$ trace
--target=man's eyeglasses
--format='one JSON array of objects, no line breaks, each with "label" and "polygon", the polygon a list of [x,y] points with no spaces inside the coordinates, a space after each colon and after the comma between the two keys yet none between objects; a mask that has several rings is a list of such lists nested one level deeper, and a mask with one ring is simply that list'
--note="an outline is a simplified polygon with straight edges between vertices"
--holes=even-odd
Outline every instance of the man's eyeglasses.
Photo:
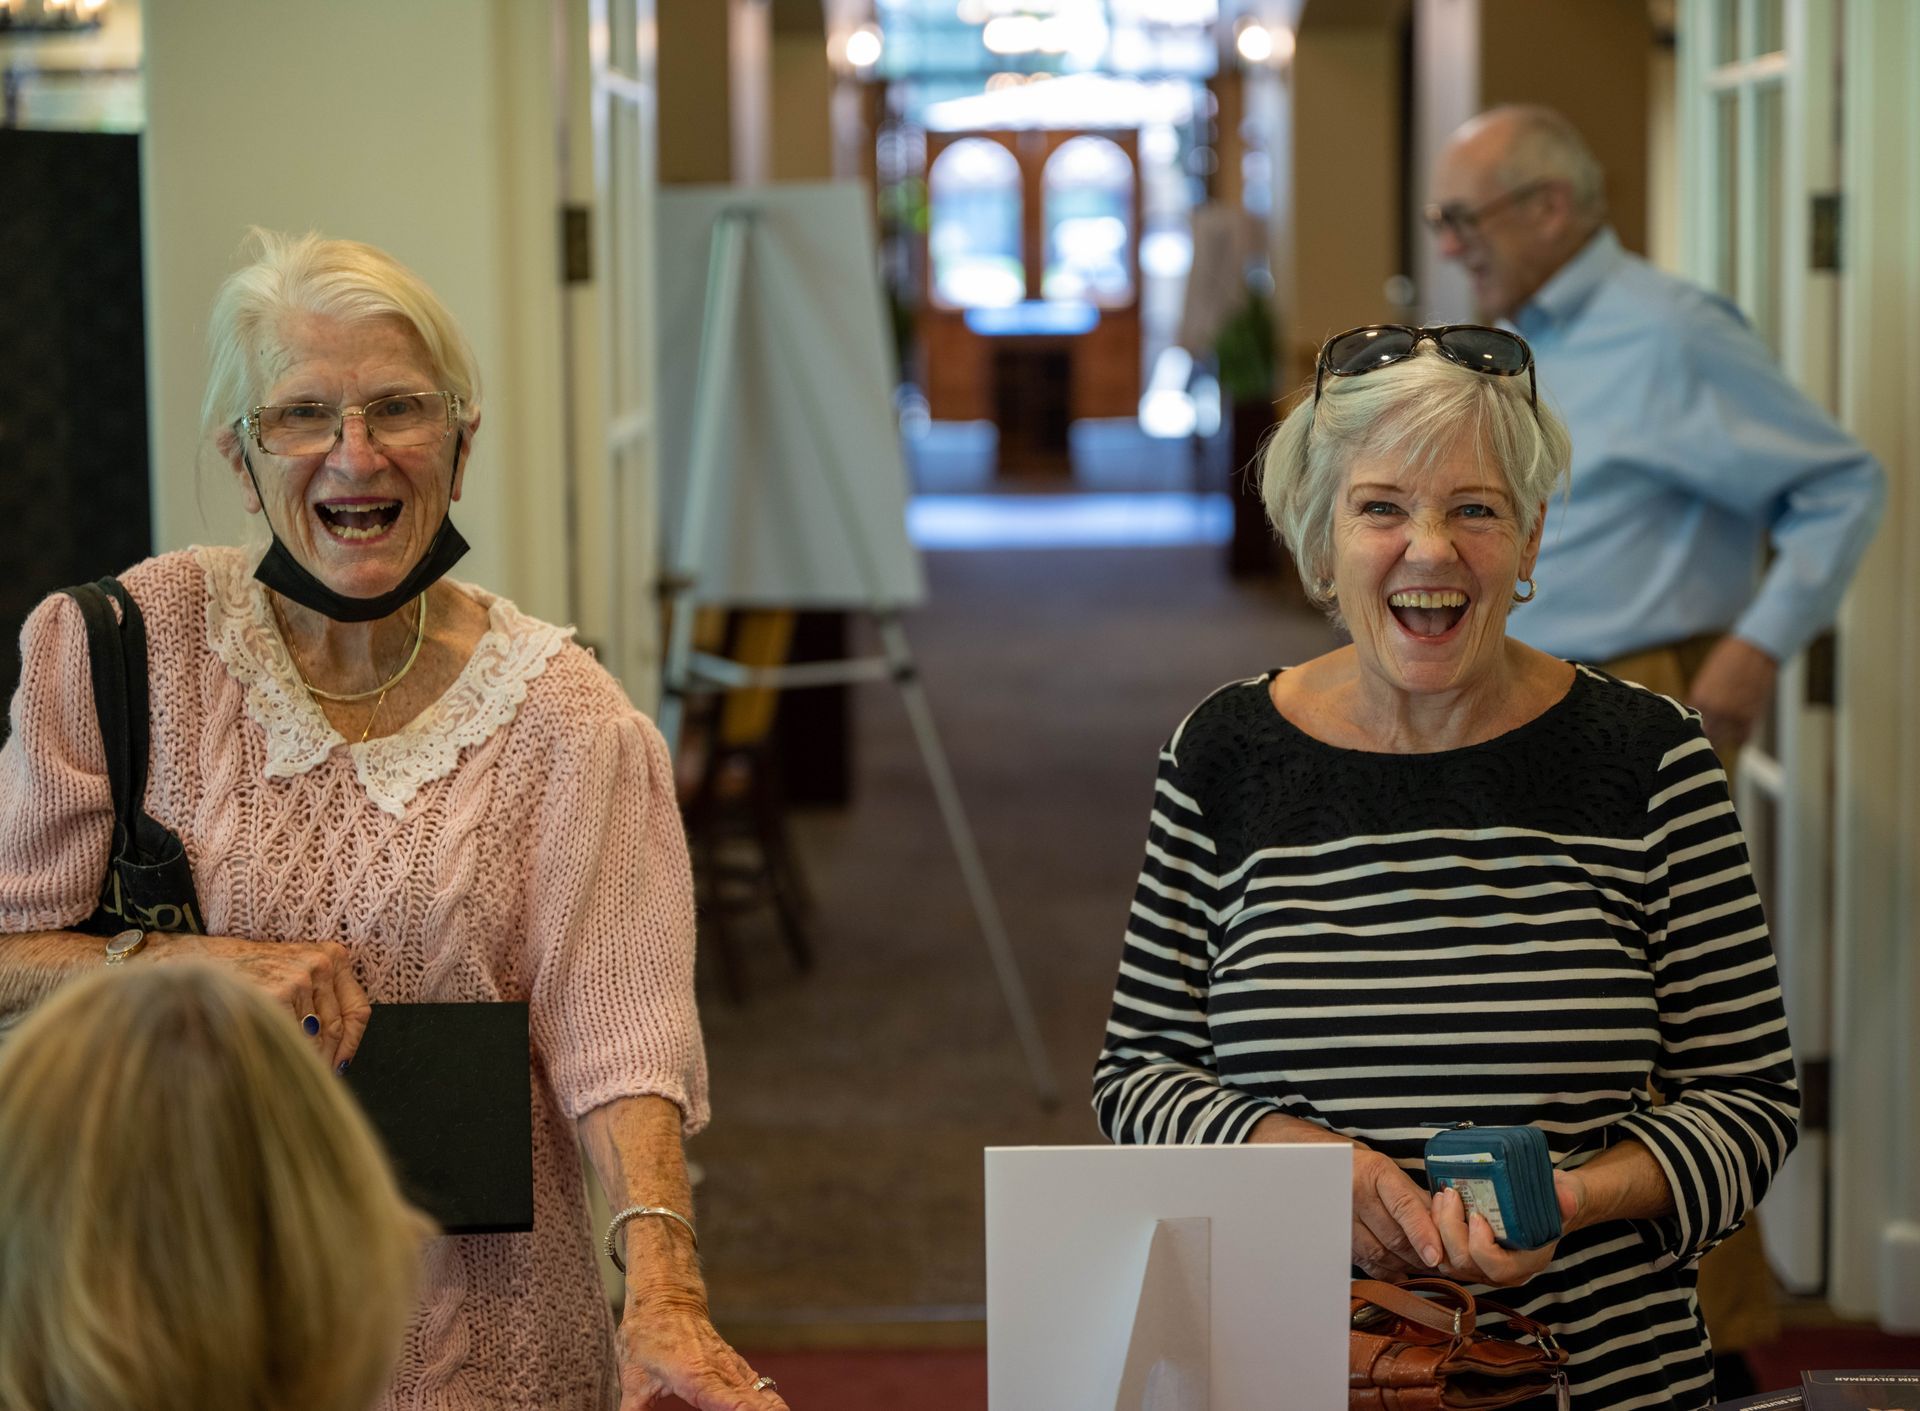
[{"label": "man's eyeglasses", "polygon": [[1427,205],[1423,211],[1423,221],[1434,234],[1448,232],[1458,239],[1466,239],[1479,235],[1481,224],[1490,216],[1552,184],[1545,178],[1526,182],[1475,207],[1468,207],[1456,202]]},{"label": "man's eyeglasses", "polygon": [[1413,357],[1422,342],[1431,341],[1440,354],[1456,364],[1482,374],[1502,377],[1529,376],[1529,403],[1537,412],[1537,376],[1531,349],[1524,339],[1504,329],[1468,324],[1421,327],[1379,323],[1351,329],[1328,340],[1322,347],[1316,365],[1315,398],[1317,403],[1325,377],[1358,376]]},{"label": "man's eyeglasses", "polygon": [[240,422],[263,452],[287,457],[329,454],[342,436],[345,417],[361,416],[369,439],[384,447],[402,449],[437,444],[453,427],[462,401],[449,390],[388,395],[358,407],[338,407],[316,402],[254,407]]}]

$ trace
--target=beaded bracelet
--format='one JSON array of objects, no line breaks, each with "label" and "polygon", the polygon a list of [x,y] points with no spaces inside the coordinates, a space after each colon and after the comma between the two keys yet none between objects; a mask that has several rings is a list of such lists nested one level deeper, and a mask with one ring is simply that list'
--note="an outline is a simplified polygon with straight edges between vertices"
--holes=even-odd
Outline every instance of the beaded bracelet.
[{"label": "beaded bracelet", "polygon": [[630,1206],[613,1215],[606,1232],[603,1247],[604,1251],[623,1275],[628,1268],[616,1247],[616,1236],[627,1223],[638,1217],[653,1216],[671,1219],[686,1228],[696,1251],[698,1247],[697,1231],[687,1217],[665,1206]]}]

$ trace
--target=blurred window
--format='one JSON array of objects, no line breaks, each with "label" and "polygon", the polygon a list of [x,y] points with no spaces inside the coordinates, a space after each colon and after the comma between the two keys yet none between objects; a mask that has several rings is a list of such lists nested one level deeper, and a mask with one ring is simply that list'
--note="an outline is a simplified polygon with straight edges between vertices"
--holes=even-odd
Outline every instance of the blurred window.
[{"label": "blurred window", "polygon": [[1024,300],[1027,274],[1021,251],[1022,209],[1021,173],[1016,159],[1004,145],[986,138],[968,138],[953,143],[934,160],[929,176],[929,243],[935,303],[952,308],[1005,308]]},{"label": "blurred window", "polygon": [[1045,262],[1041,293],[1047,299],[1080,300],[1107,307],[1129,304],[1135,295],[1132,268],[1134,177],[1132,164],[1120,145],[1104,137],[1082,136],[1064,142],[1047,162],[1043,175]]}]

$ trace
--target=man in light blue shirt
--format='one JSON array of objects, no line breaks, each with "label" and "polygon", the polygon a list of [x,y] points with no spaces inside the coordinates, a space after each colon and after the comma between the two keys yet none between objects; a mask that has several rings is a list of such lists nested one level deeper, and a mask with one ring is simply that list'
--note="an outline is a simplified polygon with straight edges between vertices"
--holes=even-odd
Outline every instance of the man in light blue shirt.
[{"label": "man in light blue shirt", "polygon": [[[1632,664],[1645,684],[1672,691],[1646,671],[1648,653],[1671,653],[1686,700],[1701,712],[1714,745],[1728,759],[1769,704],[1778,666],[1827,628],[1878,522],[1885,478],[1875,459],[1787,380],[1737,308],[1717,295],[1657,270],[1623,249],[1606,220],[1601,170],[1572,124],[1549,109],[1507,106],[1478,116],[1453,134],[1436,170],[1427,217],[1442,254],[1467,270],[1482,317],[1517,329],[1534,349],[1542,395],[1564,419],[1574,440],[1570,493],[1551,508],[1536,570],[1537,600],[1510,617],[1509,633],[1556,655],[1604,666]],[[1761,572],[1763,545],[1774,557]]]}]

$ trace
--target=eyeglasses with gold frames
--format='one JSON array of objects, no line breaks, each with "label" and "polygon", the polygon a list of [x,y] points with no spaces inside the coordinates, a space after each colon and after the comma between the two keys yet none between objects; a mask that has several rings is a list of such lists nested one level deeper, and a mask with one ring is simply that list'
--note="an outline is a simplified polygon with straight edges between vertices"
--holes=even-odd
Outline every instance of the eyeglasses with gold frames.
[{"label": "eyeglasses with gold frames", "polygon": [[262,452],[287,457],[329,454],[342,436],[346,417],[361,416],[370,442],[397,450],[438,444],[455,425],[463,402],[456,393],[443,391],[390,394],[356,407],[338,407],[322,403],[301,403],[255,406],[239,423]]}]

